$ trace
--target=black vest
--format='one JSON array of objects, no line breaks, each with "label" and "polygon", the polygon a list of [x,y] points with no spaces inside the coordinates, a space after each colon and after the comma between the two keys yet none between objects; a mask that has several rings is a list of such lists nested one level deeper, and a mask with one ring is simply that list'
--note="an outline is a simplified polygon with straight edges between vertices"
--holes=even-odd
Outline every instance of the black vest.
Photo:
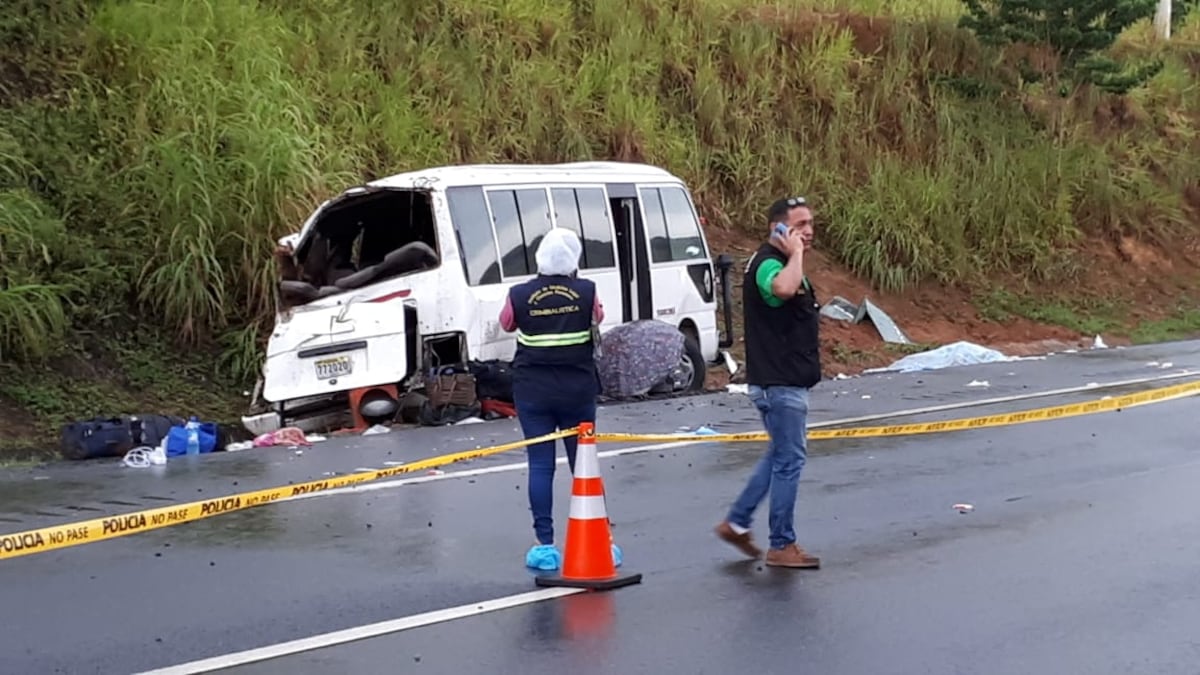
[{"label": "black vest", "polygon": [[757,268],[766,260],[773,258],[786,265],[787,256],[769,243],[764,243],[754,254],[746,268],[743,286],[744,330],[746,349],[747,383],[764,387],[777,385],[810,388],[822,380],[819,349],[819,314],[820,306],[810,283],[806,283],[799,293],[779,307],[772,307],[763,300],[756,281]]},{"label": "black vest", "polygon": [[590,280],[565,276],[539,275],[533,279],[515,286],[509,292],[517,328],[517,348],[513,363],[514,394],[519,396],[522,389],[526,394],[562,392],[571,395],[595,394],[599,390],[591,331],[596,293],[595,284]]}]

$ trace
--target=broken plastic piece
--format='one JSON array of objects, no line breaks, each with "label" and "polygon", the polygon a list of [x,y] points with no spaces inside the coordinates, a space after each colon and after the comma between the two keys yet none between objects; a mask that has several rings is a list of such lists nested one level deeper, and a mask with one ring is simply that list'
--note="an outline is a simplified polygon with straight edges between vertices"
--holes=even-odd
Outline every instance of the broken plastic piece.
[{"label": "broken plastic piece", "polygon": [[970,504],[962,503],[953,505],[952,509],[953,508],[963,514],[968,513],[974,510],[974,506]]},{"label": "broken plastic piece", "polygon": [[882,338],[887,342],[901,344],[912,344],[909,339],[887,313],[873,303],[868,298],[864,298],[863,303],[867,316],[876,327]]},{"label": "broken plastic piece", "polygon": [[859,307],[840,296],[835,296],[822,306],[820,313],[831,318],[852,323],[856,323],[861,319]]}]

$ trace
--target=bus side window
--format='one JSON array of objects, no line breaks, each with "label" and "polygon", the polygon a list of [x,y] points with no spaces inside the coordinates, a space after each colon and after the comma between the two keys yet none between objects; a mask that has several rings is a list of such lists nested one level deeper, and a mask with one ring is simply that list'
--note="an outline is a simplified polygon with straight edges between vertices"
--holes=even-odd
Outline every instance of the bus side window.
[{"label": "bus side window", "polygon": [[698,220],[684,190],[677,187],[663,187],[660,191],[666,222],[666,226],[669,242],[669,259],[673,261],[704,259],[706,254]]},{"label": "bus side window", "polygon": [[501,277],[495,239],[482,188],[477,186],[463,187],[450,187],[445,190],[453,227],[456,234],[465,275],[470,286],[500,283]]},{"label": "bus side window", "polygon": [[500,246],[502,271],[505,278],[536,274],[536,250],[542,238],[552,227],[551,215],[545,188],[525,188],[515,190],[493,190],[488,192],[488,199],[494,218],[496,234]]},{"label": "bus side window", "polygon": [[641,190],[646,220],[646,232],[649,239],[651,260],[654,263],[663,263],[672,261],[670,241],[660,192],[659,188],[644,188]]},{"label": "bus side window", "polygon": [[615,267],[615,256],[613,250],[613,228],[606,209],[604,190],[598,188],[552,188],[552,194],[557,225],[576,232],[584,246],[580,264],[582,269],[602,269]]}]

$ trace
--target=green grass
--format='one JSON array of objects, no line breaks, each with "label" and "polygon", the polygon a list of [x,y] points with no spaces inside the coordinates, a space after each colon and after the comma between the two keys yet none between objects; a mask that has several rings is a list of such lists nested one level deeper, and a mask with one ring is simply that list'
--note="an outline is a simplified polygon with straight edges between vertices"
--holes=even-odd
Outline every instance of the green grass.
[{"label": "green grass", "polygon": [[1128,301],[1104,300],[1077,296],[1067,299],[1061,294],[1041,297],[1028,293],[1019,294],[1003,289],[995,289],[977,297],[976,304],[982,317],[995,322],[1005,322],[1015,317],[1022,317],[1041,323],[1061,326],[1086,335],[1116,336],[1128,337],[1133,344],[1142,344],[1169,341],[1200,336],[1200,309],[1196,309],[1197,302],[1184,299],[1164,318],[1141,320],[1133,318],[1134,304]]},{"label": "green grass", "polygon": [[[271,251],[275,238],[297,229],[314,205],[349,184],[423,166],[476,161],[552,162],[594,158],[648,161],[685,177],[711,224],[759,233],[762,205],[780,194],[808,194],[816,205],[822,247],[885,290],[903,290],[923,281],[978,284],[994,273],[1016,274],[1040,283],[1069,284],[1077,271],[1071,248],[1083,237],[1125,233],[1165,242],[1197,227],[1182,198],[1200,172],[1200,65],[1200,17],[1193,16],[1166,48],[1148,41],[1146,24],[1132,29],[1117,49],[1134,57],[1162,56],[1167,66],[1148,86],[1121,98],[1083,90],[1061,99],[1053,77],[1038,85],[1020,81],[1016,52],[989,52],[955,25],[960,6],[953,0],[814,0],[808,3],[746,0],[443,0],[428,3],[307,0],[164,0],[153,2],[16,0],[15,18],[0,19],[0,62],[11,75],[0,87],[0,362],[36,364],[61,353],[79,334],[159,328],[181,348],[220,352],[210,369],[240,382],[254,377],[273,311]],[[27,392],[17,397],[42,411],[57,394]],[[1047,319],[1092,328],[1097,324],[1044,309]]]},{"label": "green grass", "polygon": [[96,337],[86,348],[75,346],[56,358],[52,363],[39,365],[0,364],[0,397],[25,413],[15,422],[0,413],[0,459],[37,461],[55,456],[61,426],[68,422],[102,416],[133,414],[198,415],[201,419],[234,426],[246,403],[239,384],[215,372],[213,353],[180,354],[167,339],[150,333]]}]

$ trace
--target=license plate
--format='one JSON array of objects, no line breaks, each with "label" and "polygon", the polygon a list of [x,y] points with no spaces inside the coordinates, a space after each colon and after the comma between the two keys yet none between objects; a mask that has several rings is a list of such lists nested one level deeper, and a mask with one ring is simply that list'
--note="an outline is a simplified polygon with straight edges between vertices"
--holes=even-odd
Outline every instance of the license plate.
[{"label": "license plate", "polygon": [[315,361],[315,367],[316,377],[319,379],[330,379],[350,374],[353,368],[352,361],[348,355]]}]

